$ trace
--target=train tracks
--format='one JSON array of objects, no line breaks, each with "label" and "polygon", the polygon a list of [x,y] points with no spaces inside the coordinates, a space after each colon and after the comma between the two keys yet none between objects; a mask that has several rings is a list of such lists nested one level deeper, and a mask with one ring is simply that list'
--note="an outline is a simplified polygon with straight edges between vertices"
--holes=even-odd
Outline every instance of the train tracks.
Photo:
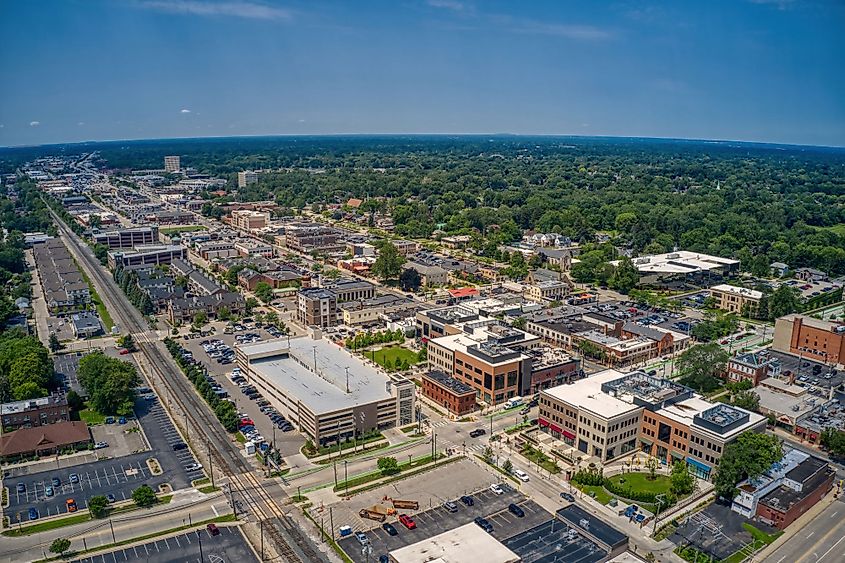
[{"label": "train tracks", "polygon": [[236,494],[242,498],[248,511],[254,515],[281,557],[290,562],[308,563],[327,560],[290,520],[254,474],[254,469],[241,455],[239,450],[170,356],[155,332],[150,330],[145,319],[132,305],[88,249],[51,209],[54,221],[80,266],[86,271],[103,299],[110,305],[109,310],[123,329],[133,334],[150,373],[145,374],[151,387],[164,391],[180,406],[188,426],[193,426],[194,436],[204,436],[206,448],[212,461],[228,478],[231,498]]}]

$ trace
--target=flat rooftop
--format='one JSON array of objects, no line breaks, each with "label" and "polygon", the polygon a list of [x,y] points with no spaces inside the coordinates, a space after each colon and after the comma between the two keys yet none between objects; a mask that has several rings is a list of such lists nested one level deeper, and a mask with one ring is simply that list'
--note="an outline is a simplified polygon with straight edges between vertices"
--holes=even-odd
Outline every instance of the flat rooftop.
[{"label": "flat rooftop", "polygon": [[613,369],[608,369],[570,384],[560,385],[540,392],[546,394],[554,399],[588,411],[607,419],[635,411],[642,407],[609,395],[602,391],[602,385],[624,376],[624,373]]},{"label": "flat rooftop", "polygon": [[487,563],[516,563],[521,560],[519,556],[497,540],[473,522],[390,552],[391,560],[397,563],[465,563],[477,559]]},{"label": "flat rooftop", "polygon": [[597,563],[604,560],[609,554],[594,542],[580,534],[578,530],[563,523],[555,518],[547,522],[525,531],[504,541],[504,545],[520,556],[522,561],[526,563]]},{"label": "flat rooftop", "polygon": [[[640,256],[632,259],[634,266],[642,273],[682,274],[708,271],[739,264],[738,260],[725,258],[689,251],[675,251],[675,252],[653,255]],[[614,261],[610,263],[616,265],[620,261]]]},{"label": "flat rooftop", "polygon": [[433,370],[423,374],[423,377],[435,381],[444,387],[459,395],[470,394],[475,394],[475,390],[468,385],[454,378],[442,371],[438,370]]},{"label": "flat rooftop", "polygon": [[[250,360],[250,368],[273,385],[286,391],[287,395],[292,396],[317,415],[337,411],[359,405],[390,399],[393,395],[387,390],[393,379],[335,344],[325,340],[302,337],[290,339],[289,344],[284,339],[237,347],[245,356],[257,358]],[[346,391],[346,379],[348,371],[349,392]]]},{"label": "flat rooftop", "polygon": [[758,300],[762,298],[763,293],[760,291],[727,284],[720,284],[710,287],[711,291],[726,293],[752,299]]}]

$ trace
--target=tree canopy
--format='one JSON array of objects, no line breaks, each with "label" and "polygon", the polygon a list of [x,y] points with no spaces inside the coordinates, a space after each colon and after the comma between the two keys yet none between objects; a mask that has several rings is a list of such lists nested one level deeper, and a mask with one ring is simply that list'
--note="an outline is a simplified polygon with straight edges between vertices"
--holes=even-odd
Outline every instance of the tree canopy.
[{"label": "tree canopy", "polygon": [[742,434],[733,442],[725,447],[714,480],[715,491],[721,496],[727,498],[733,498],[736,494],[736,484],[745,479],[758,477],[771,467],[773,463],[780,460],[783,456],[782,443],[778,437],[749,431]]},{"label": "tree canopy", "polygon": [[680,382],[700,392],[709,392],[718,388],[721,384],[720,376],[725,370],[729,356],[727,352],[720,348],[717,343],[710,343],[696,345],[684,351],[676,362],[676,368],[680,375]]},{"label": "tree canopy", "polygon": [[395,245],[392,242],[386,241],[379,245],[378,257],[371,268],[371,273],[381,279],[390,279],[397,278],[402,271],[402,267],[406,261],[404,256],[400,253]]},{"label": "tree canopy", "polygon": [[126,362],[106,356],[101,352],[92,352],[81,359],[77,372],[80,383],[85,389],[89,396],[89,404],[97,411],[104,414],[121,415],[130,415],[133,411],[133,407],[136,395],[135,389],[138,385],[140,380],[134,366]]}]

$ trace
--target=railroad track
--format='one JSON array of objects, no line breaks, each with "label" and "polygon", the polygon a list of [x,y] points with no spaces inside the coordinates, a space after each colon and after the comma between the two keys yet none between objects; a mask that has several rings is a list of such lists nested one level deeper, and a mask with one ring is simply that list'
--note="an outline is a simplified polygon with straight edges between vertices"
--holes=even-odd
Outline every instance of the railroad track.
[{"label": "railroad track", "polygon": [[327,560],[288,518],[255,476],[252,467],[242,456],[216,418],[174,361],[155,332],[150,330],[146,321],[102,268],[91,252],[64,223],[58,215],[50,209],[54,221],[80,263],[96,286],[102,298],[110,304],[109,312],[125,331],[132,333],[151,373],[147,382],[152,388],[156,388],[153,374],[181,408],[197,436],[205,436],[206,447],[213,462],[228,478],[232,494],[237,493],[262,525],[280,555],[292,563],[308,563]]}]

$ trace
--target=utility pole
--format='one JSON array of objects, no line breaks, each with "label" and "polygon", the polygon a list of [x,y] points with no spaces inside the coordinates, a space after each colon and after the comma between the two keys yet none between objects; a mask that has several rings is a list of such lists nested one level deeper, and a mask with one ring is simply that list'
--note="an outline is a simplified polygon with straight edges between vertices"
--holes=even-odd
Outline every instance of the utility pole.
[{"label": "utility pole", "polygon": [[658,494],[654,496],[657,503],[657,507],[654,520],[653,535],[656,533],[657,522],[660,510],[666,496],[665,494]]},{"label": "utility pole", "polygon": [[214,480],[212,460],[212,451],[210,446],[210,442],[206,439],[206,444],[208,452],[209,464],[209,473],[211,485],[213,488],[214,484]]},{"label": "utility pole", "polygon": [[331,532],[331,537],[333,541],[334,539],[334,534],[333,513],[333,509],[331,506],[329,509],[330,520]]},{"label": "utility pole", "polygon": [[264,556],[264,547],[263,526],[263,520],[259,520],[260,530],[260,548],[261,553],[260,557],[261,561],[264,561],[265,557]]},{"label": "utility pole", "polygon": [[199,546],[200,555],[200,559],[201,563],[205,560],[204,559],[202,547],[201,534],[201,530],[197,530],[197,535]]},{"label": "utility pole", "polygon": [[347,467],[348,461],[344,459],[344,471],[345,489],[347,496],[348,494],[348,465]]},{"label": "utility pole", "polygon": [[336,458],[333,462],[334,476],[335,488],[336,488],[338,484],[337,469],[337,462]]},{"label": "utility pole", "polygon": [[112,539],[113,537],[113,543],[117,543],[116,540],[114,531],[113,526],[112,520],[113,519],[109,518],[109,523],[111,531]]}]

